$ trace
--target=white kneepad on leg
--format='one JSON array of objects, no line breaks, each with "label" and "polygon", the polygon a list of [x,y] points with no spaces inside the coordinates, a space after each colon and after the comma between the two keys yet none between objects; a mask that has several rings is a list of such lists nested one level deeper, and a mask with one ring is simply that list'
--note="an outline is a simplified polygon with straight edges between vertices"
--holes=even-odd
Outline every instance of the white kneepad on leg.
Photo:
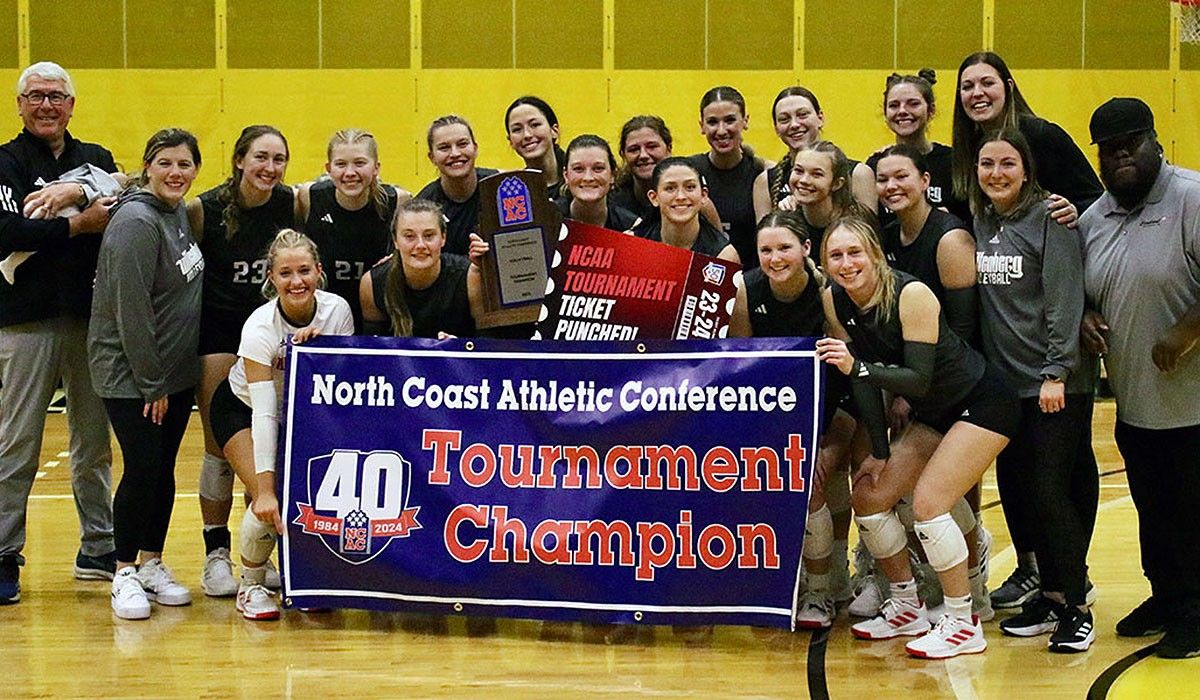
[{"label": "white kneepad on leg", "polygon": [[893,556],[903,550],[907,543],[907,536],[903,525],[892,509],[882,512],[864,516],[855,516],[855,520],[858,524],[860,537],[872,555],[877,559],[884,559]]},{"label": "white kneepad on leg", "polygon": [[923,547],[930,565],[938,572],[946,571],[967,560],[968,552],[964,536],[950,514],[943,514],[927,521],[916,521],[914,528]]},{"label": "white kneepad on leg", "polygon": [[832,517],[829,507],[826,505],[817,511],[808,514],[805,530],[805,537],[803,545],[803,555],[805,559],[816,560],[825,559],[831,555],[833,548],[833,528]]},{"label": "white kneepad on leg", "polygon": [[222,458],[205,452],[202,462],[199,484],[199,495],[206,500],[221,502],[232,500],[234,473],[228,461]]},{"label": "white kneepad on leg", "polygon": [[274,549],[276,541],[276,533],[271,527],[256,518],[249,508],[245,512],[240,530],[239,537],[241,555],[246,561],[261,564],[267,561]]}]

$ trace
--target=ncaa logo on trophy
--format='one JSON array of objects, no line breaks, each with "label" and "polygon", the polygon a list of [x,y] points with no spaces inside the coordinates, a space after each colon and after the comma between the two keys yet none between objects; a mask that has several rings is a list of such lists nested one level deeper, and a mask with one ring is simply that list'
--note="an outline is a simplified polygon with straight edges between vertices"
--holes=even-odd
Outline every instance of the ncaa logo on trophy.
[{"label": "ncaa logo on trophy", "polygon": [[529,190],[525,182],[516,177],[508,177],[501,182],[497,194],[497,205],[499,217],[499,223],[500,227],[530,223],[534,220],[534,213]]},{"label": "ncaa logo on trophy", "polygon": [[369,561],[386,549],[393,539],[405,537],[421,527],[416,517],[420,507],[409,507],[411,464],[395,451],[336,450],[332,453],[308,460],[307,479],[308,503],[296,503],[299,513],[292,523],[302,527],[303,533],[320,537],[331,553],[350,564],[361,564]]}]

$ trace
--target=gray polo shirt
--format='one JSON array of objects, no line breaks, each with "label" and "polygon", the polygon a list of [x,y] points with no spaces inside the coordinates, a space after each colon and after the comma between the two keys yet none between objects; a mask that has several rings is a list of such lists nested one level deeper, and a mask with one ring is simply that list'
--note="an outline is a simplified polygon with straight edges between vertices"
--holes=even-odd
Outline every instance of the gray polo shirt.
[{"label": "gray polo shirt", "polygon": [[1146,200],[1128,212],[1107,192],[1086,211],[1078,223],[1085,240],[1085,286],[1089,305],[1102,313],[1109,325],[1107,369],[1116,398],[1118,419],[1132,426],[1147,429],[1164,429],[1200,425],[1200,351],[1191,351],[1170,374],[1161,372],[1153,364],[1151,352],[1154,343],[1192,307],[1200,302],[1200,173],[1164,163]]}]

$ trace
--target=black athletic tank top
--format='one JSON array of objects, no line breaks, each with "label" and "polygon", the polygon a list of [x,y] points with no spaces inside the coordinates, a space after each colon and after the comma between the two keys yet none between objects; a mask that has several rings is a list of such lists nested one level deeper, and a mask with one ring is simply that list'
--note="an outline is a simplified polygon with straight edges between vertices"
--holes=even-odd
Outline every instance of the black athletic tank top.
[{"label": "black athletic tank top", "polygon": [[[951,331],[943,313],[939,312],[939,333],[935,351],[935,363],[931,386],[924,398],[906,397],[919,415],[941,416],[967,396],[983,375],[985,367],[984,358]],[[853,344],[852,352],[860,361],[881,363],[887,365],[903,365],[903,352],[904,342],[898,309],[886,320],[880,319],[876,307],[866,311],[859,309],[840,285],[835,284],[831,286],[836,316],[849,335]],[[895,275],[897,301],[904,287],[918,280],[910,274],[896,270]]]},{"label": "black athletic tank top", "polygon": [[[406,297],[413,322],[413,337],[437,339],[439,331],[460,337],[473,337],[476,330],[469,303],[467,288],[467,273],[471,264],[467,258],[443,252],[441,256],[441,270],[439,276],[431,286],[422,290],[406,289]],[[372,294],[377,308],[387,315],[386,282],[393,266],[393,260],[389,259],[371,269]]]},{"label": "black athletic tank top", "polygon": [[390,226],[397,204],[395,188],[384,187],[386,206],[382,216],[377,210],[373,201],[354,211],[344,209],[336,200],[336,189],[332,180],[322,180],[309,187],[310,206],[304,231],[317,245],[328,280],[327,290],[340,296],[349,303],[354,319],[356,332],[362,332],[362,315],[358,292],[360,278],[389,252],[392,238]]},{"label": "black athletic tank top", "polygon": [[[477,232],[480,201],[478,186],[468,199],[462,202],[455,201],[448,196],[441,185],[440,180],[436,179],[424,187],[415,198],[434,201],[442,207],[447,229],[447,240],[444,248],[444,252],[467,256],[469,245],[469,233]],[[484,168],[476,168],[476,177],[480,180],[500,172],[496,169]]]},{"label": "black athletic tank top", "polygon": [[895,269],[909,273],[928,286],[944,306],[945,300],[945,289],[941,281],[937,261],[938,246],[943,236],[948,232],[955,229],[966,229],[964,223],[952,214],[938,209],[933,209],[915,240],[907,246],[901,244],[901,229],[899,221],[893,217],[893,221],[884,229],[882,243],[889,264]]},{"label": "black athletic tank top", "polygon": [[744,272],[744,278],[750,321],[754,337],[807,337],[824,335],[824,312],[820,293],[822,288],[810,273],[808,282],[800,296],[793,301],[785,302],[778,300],[771,291],[769,281],[760,267]]},{"label": "black athletic tank top", "polygon": [[[631,230],[639,220],[638,216],[624,207],[616,203],[610,195],[607,202],[607,215],[604,227],[611,230],[621,232]],[[553,201],[564,219],[571,218],[571,197],[564,197]]]},{"label": "black athletic tank top", "polygon": [[204,214],[203,235],[200,245],[205,261],[202,301],[202,326],[213,323],[241,328],[250,314],[265,301],[261,288],[268,275],[267,249],[279,230],[292,226],[294,222],[294,192],[289,186],[276,184],[266,204],[241,211],[236,232],[228,239],[223,216],[225,205],[218,200],[218,188],[200,194]]},{"label": "black athletic tank top", "polygon": [[[727,236],[709,222],[702,215],[699,216],[700,230],[690,249],[693,252],[715,257],[729,245],[729,240]],[[638,227],[633,233],[639,237],[662,242],[661,220],[655,220]]]},{"label": "black athletic tank top", "polygon": [[691,156],[688,160],[700,173],[708,190],[708,195],[718,212],[724,231],[739,254],[745,270],[758,267],[755,236],[756,230],[753,202],[753,184],[762,168],[755,165],[755,159],[744,156],[733,169],[723,170],[713,165],[707,152]]}]

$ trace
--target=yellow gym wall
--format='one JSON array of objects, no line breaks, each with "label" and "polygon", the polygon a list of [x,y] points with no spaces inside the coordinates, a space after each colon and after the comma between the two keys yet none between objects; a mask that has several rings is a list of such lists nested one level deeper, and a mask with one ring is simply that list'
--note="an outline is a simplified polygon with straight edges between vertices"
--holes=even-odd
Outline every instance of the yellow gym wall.
[{"label": "yellow gym wall", "polygon": [[[246,123],[271,122],[288,136],[292,151],[289,181],[307,180],[322,172],[326,140],[335,129],[359,125],[377,134],[386,179],[414,192],[435,175],[425,156],[425,128],[434,117],[454,111],[474,124],[482,166],[520,167],[504,136],[503,111],[512,99],[526,92],[544,97],[559,113],[563,146],[574,135],[593,131],[615,142],[620,125],[632,114],[651,113],[664,117],[675,135],[675,153],[690,154],[706,149],[697,127],[699,96],[712,85],[732,84],[745,94],[752,121],[746,140],[768,159],[782,155],[769,115],[772,98],[786,84],[804,84],[818,95],[827,120],[825,134],[858,159],[891,140],[882,120],[881,95],[885,75],[932,65],[939,73],[934,139],[948,143],[957,63],[969,52],[990,47],[1006,57],[1035,112],[1064,126],[1091,157],[1086,125],[1092,109],[1112,95],[1139,95],[1153,107],[1168,155],[1179,164],[1200,169],[1200,48],[1177,44],[1175,8],[1164,0],[21,0],[0,0],[0,79],[14,85],[21,68],[36,60],[55,60],[72,72],[78,95],[72,133],[108,146],[127,169],[136,169],[146,137],[161,126],[183,126],[198,134],[205,161],[196,192],[224,179],[233,141]],[[13,115],[9,134],[21,127]]]}]

